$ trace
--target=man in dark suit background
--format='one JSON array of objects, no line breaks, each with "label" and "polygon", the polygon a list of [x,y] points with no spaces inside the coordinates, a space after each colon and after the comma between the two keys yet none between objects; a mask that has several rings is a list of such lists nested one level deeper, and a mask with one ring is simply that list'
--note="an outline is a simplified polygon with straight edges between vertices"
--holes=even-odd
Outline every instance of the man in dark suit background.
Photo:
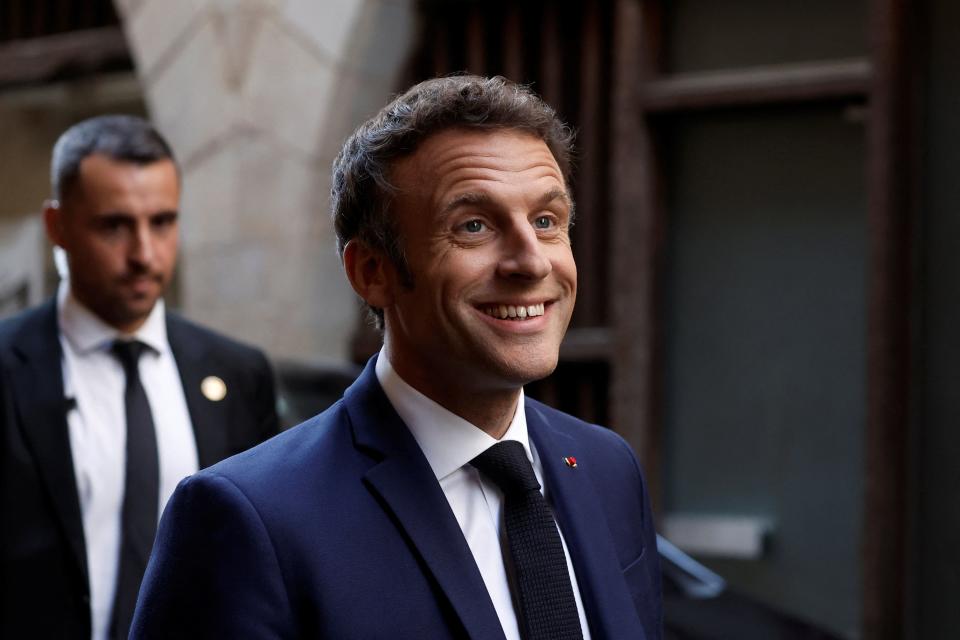
[{"label": "man in dark suit background", "polygon": [[260,442],[278,431],[272,371],[262,353],[167,312],[162,297],[174,273],[178,244],[179,174],[169,146],[147,121],[132,116],[104,116],[78,123],[63,134],[54,148],[51,173],[53,198],[45,203],[44,220],[49,239],[65,252],[69,271],[54,299],[0,323],[0,638],[126,638],[160,512],[178,482],[191,473]]},{"label": "man in dark suit background", "polygon": [[541,640],[620,638],[656,640],[661,637],[660,572],[650,505],[639,466],[627,443],[609,430],[582,422],[523,396],[523,385],[553,371],[576,296],[576,269],[569,241],[574,208],[569,191],[571,133],[535,94],[503,79],[460,76],[423,82],[396,99],[349,137],[334,165],[333,212],[346,275],[384,330],[384,347],[334,407],[272,440],[191,477],[178,487],[163,516],[132,629],[133,638],[473,638]]}]

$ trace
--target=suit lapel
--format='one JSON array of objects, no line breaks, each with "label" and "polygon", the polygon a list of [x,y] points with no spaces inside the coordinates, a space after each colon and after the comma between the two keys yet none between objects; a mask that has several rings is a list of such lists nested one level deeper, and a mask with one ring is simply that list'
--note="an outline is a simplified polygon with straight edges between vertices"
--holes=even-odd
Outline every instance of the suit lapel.
[{"label": "suit lapel", "polygon": [[51,300],[34,311],[34,315],[24,324],[14,344],[20,358],[10,376],[19,412],[19,424],[25,441],[31,449],[71,551],[85,578],[87,574],[82,518],[69,438],[67,415],[69,407],[64,396],[60,345],[55,302]]},{"label": "suit lapel", "polygon": [[624,577],[607,524],[607,516],[601,508],[602,499],[597,493],[584,470],[571,469],[563,462],[566,456],[578,457],[578,465],[588,466],[592,462],[580,456],[574,439],[549,424],[541,412],[527,403],[526,414],[529,433],[534,442],[543,468],[545,484],[570,553],[593,638],[643,640],[642,627]]},{"label": "suit lapel", "polygon": [[450,602],[470,638],[477,640],[505,640],[499,620],[468,545],[433,472],[409,430],[390,405],[376,378],[373,357],[355,384],[345,393],[345,402],[351,421],[357,447],[365,450],[379,460],[367,473],[364,480],[390,512]]},{"label": "suit lapel", "polygon": [[206,355],[207,347],[203,340],[197,340],[184,320],[168,313],[167,318],[167,329],[168,339],[179,373],[196,441],[199,463],[201,468],[211,465],[231,454],[225,426],[228,420],[227,409],[230,395],[222,401],[214,402],[203,396],[201,389],[201,383],[205,377],[215,374]]}]

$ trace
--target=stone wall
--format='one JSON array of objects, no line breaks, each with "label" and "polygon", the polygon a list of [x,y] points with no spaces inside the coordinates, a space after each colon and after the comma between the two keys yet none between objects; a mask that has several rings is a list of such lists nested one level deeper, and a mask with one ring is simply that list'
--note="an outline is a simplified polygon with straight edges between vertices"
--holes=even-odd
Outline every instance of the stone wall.
[{"label": "stone wall", "polygon": [[335,249],[329,210],[330,165],[344,137],[365,118],[376,111],[395,89],[416,35],[413,0],[117,0],[151,117],[171,142],[182,164],[183,178],[180,302],[186,315],[266,348],[271,355],[282,358],[344,360],[356,322],[358,304],[343,275]]}]

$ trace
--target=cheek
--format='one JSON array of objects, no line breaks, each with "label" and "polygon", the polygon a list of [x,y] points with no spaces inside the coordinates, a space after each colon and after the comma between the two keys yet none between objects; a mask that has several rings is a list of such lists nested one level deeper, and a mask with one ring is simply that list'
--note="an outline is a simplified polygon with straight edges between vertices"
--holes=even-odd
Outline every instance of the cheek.
[{"label": "cheek", "polygon": [[76,248],[69,254],[68,264],[72,280],[80,284],[84,284],[94,288],[106,290],[113,282],[117,275],[122,273],[124,266],[122,261],[118,261],[113,253],[103,248],[89,245],[84,245]]},{"label": "cheek", "polygon": [[474,285],[482,283],[485,279],[495,274],[498,262],[498,256],[495,251],[482,249],[461,250],[446,260],[442,267],[444,280],[448,287],[462,292]]},{"label": "cheek", "polygon": [[422,276],[415,275],[415,281],[418,285],[421,281],[431,289],[433,294],[442,298],[441,302],[448,303],[461,295],[475,283],[479,282],[483,271],[482,260],[473,252],[448,252],[432,263]]},{"label": "cheek", "polygon": [[577,267],[570,247],[566,246],[555,255],[552,260],[553,268],[558,278],[568,284],[575,292],[577,283]]},{"label": "cheek", "polygon": [[102,272],[122,270],[125,264],[125,256],[123,250],[117,245],[99,242],[85,246],[83,251],[77,254],[80,261],[89,266],[89,269]]},{"label": "cheek", "polygon": [[154,266],[157,271],[164,272],[170,272],[174,268],[177,257],[178,249],[178,244],[176,236],[170,237],[157,238],[153,244],[154,256]]}]

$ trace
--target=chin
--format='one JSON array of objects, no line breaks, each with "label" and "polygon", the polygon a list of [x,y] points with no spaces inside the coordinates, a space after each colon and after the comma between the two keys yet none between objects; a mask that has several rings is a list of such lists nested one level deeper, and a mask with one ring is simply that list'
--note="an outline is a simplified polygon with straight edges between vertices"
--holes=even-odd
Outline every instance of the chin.
[{"label": "chin", "polygon": [[127,304],[123,306],[122,312],[116,315],[115,319],[117,323],[124,326],[139,325],[143,323],[150,314],[155,304],[155,300],[148,303],[144,302],[139,302],[135,304]]},{"label": "chin", "polygon": [[517,362],[500,363],[501,377],[512,386],[522,386],[549,376],[556,368],[558,361],[557,354],[550,356],[545,355],[541,357],[532,359],[528,358],[523,366],[517,366]]}]

